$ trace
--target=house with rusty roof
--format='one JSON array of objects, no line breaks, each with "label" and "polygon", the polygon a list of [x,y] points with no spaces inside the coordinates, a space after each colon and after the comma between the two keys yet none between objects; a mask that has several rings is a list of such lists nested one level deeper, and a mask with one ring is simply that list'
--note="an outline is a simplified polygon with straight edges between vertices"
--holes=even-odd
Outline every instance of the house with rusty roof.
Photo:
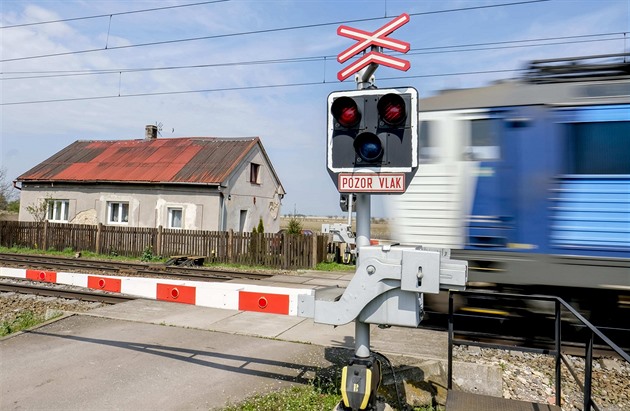
[{"label": "house with rusty roof", "polygon": [[16,187],[21,189],[19,221],[34,221],[33,206],[47,204],[45,217],[48,221],[87,224],[98,224],[137,227],[156,227],[222,231],[231,229],[243,232],[251,231],[262,219],[266,232],[278,232],[280,207],[285,191],[258,137],[248,138],[212,138],[208,137],[158,138],[156,126],[146,126],[145,139],[106,141],[76,141],[15,179]]}]

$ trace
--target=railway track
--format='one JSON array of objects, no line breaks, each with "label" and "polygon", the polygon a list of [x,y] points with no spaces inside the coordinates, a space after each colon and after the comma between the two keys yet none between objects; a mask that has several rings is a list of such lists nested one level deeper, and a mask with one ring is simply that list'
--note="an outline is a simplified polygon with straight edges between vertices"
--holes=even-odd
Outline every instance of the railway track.
[{"label": "railway track", "polygon": [[[459,340],[486,344],[490,347],[514,347],[540,349],[550,352],[554,350],[554,328],[553,319],[537,315],[500,317],[480,314],[468,314],[460,312],[455,314],[455,337]],[[564,352],[574,356],[583,357],[586,338],[586,327],[580,324],[569,322],[565,322],[562,328],[562,344]],[[609,338],[620,346],[625,352],[630,352],[630,329],[618,327],[600,327],[599,329]],[[420,327],[444,332],[448,331],[448,314],[436,312],[427,312],[427,316],[422,322]],[[613,350],[605,344],[596,339],[594,346],[594,357],[616,356]]]},{"label": "railway track", "polygon": [[79,300],[83,301],[98,302],[109,304],[115,304],[133,300],[138,298],[119,294],[105,294],[101,292],[78,290],[74,290],[58,287],[50,287],[14,282],[6,282],[0,281],[0,292],[13,292],[23,294],[32,294],[41,296]]},{"label": "railway track", "polygon": [[60,271],[75,270],[88,273],[92,272],[100,274],[128,276],[143,276],[202,281],[228,281],[234,279],[248,279],[261,280],[273,276],[273,274],[235,271],[216,270],[200,267],[175,267],[162,264],[139,263],[84,259],[53,256],[31,255],[8,253],[0,253],[0,266]]}]

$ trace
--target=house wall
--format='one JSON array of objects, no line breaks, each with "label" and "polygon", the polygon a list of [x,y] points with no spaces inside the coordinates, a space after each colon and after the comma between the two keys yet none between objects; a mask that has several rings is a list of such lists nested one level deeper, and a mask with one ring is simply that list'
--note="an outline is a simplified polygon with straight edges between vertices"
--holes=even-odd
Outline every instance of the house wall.
[{"label": "house wall", "polygon": [[[218,231],[229,230],[251,232],[262,218],[265,232],[274,233],[280,229],[280,209],[283,192],[260,148],[256,147],[239,164],[223,187],[197,185],[99,184],[23,183],[21,191],[19,221],[35,221],[34,216],[26,209],[49,199],[69,200],[68,221],[79,224],[93,224],[118,225],[140,227],[168,227],[168,207],[182,208],[182,228]],[[124,202],[129,204],[129,218],[127,223],[115,224],[108,224],[108,202]],[[259,174],[256,182],[250,181],[251,163],[259,165]]]},{"label": "house wall", "polygon": [[[239,165],[226,185],[225,196],[225,230],[241,231],[241,214],[246,213],[245,223],[242,231],[249,232],[258,225],[260,217],[262,218],[265,232],[272,233],[279,231],[280,225],[280,217],[281,195],[284,194],[273,174],[269,164],[258,146]],[[250,182],[250,172],[252,163],[260,165],[258,183]]]},{"label": "house wall", "polygon": [[[179,186],[161,185],[157,186],[96,184],[92,185],[72,185],[55,183],[54,185],[46,184],[23,184],[21,193],[19,221],[35,221],[34,217],[26,208],[50,199],[58,199],[69,200],[68,221],[72,223],[117,225],[140,227],[168,227],[168,207],[182,208],[182,229],[220,230],[221,193],[214,187],[200,186]],[[108,224],[107,202],[125,202],[129,204],[129,218],[126,224]]]}]

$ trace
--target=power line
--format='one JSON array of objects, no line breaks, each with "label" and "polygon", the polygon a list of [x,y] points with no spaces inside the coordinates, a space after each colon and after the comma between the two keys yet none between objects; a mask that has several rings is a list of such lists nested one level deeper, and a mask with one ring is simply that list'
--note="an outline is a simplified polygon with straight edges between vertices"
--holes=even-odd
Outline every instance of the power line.
[{"label": "power line", "polygon": [[[200,89],[176,91],[141,93],[114,95],[93,96],[87,97],[61,98],[56,99],[7,102],[0,103],[0,106],[5,106],[63,102],[98,100],[121,98],[140,97],[189,94],[198,93],[206,93],[232,91],[254,90],[280,88],[311,86],[338,83],[338,81],[328,81],[324,80],[319,82],[306,82],[266,85],[228,87],[209,89]],[[435,74],[381,78],[382,81],[406,79],[411,78],[419,78],[442,77],[469,75],[487,74],[527,71],[524,69],[504,69],[500,70],[488,70],[464,72]]]},{"label": "power line", "polygon": [[[115,74],[170,70],[193,69],[274,64],[280,64],[325,61],[336,56],[312,56],[292,58],[257,60],[233,62],[158,67],[148,68],[107,69],[93,70],[38,71],[20,72],[8,72],[3,74],[38,74],[0,78],[1,81],[36,79],[75,77],[92,75]],[[621,32],[604,33],[584,35],[553,37],[507,41],[429,47],[414,49],[405,55],[420,55],[465,52],[534,47],[613,41],[621,40],[623,38],[611,38],[582,40],[586,38],[621,35],[626,34]],[[539,42],[539,44],[523,44],[523,43]],[[554,41],[556,40],[573,40],[571,41]],[[495,45],[494,47],[484,47]]]},{"label": "power line", "polygon": [[52,71],[9,72],[1,73],[4,74],[31,74],[42,73],[42,75],[26,76],[2,78],[0,80],[17,80],[26,79],[49,78],[107,74],[131,73],[136,72],[170,70],[206,68],[215,67],[238,66],[258,65],[299,62],[307,62],[322,61],[332,56],[316,56],[314,57],[302,57],[278,59],[254,60],[248,61],[217,63],[201,64],[177,66],[170,66],[147,68],[107,69]]},{"label": "power line", "polygon": [[[80,50],[58,53],[54,53],[6,59],[0,59],[0,62],[8,62],[71,55],[81,54],[109,50],[116,50],[139,47],[153,46],[195,41],[216,39],[259,34],[265,34],[286,31],[322,27],[336,25],[379,20],[386,19],[383,17],[373,17],[353,20],[310,24],[269,29],[265,29],[234,33],[230,33],[215,35],[152,42],[110,47]],[[410,13],[409,16],[415,16],[467,11],[527,4],[551,1],[549,0],[524,0],[526,1],[479,6],[475,6],[414,13]]]},{"label": "power line", "polygon": [[5,29],[38,25],[83,20],[117,16],[122,15],[133,14],[157,11],[171,9],[189,7],[231,1],[229,0],[214,0],[212,1],[208,1],[202,2],[160,7],[147,9],[135,10],[130,11],[106,14],[79,17],[44,21],[11,25],[7,26],[0,26],[0,29]]}]

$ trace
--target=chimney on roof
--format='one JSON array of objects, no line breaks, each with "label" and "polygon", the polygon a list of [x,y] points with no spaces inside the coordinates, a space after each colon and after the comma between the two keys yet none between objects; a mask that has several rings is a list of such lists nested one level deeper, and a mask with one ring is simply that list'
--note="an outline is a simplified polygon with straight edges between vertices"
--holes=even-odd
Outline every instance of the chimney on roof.
[{"label": "chimney on roof", "polygon": [[145,140],[152,140],[157,139],[158,127],[155,125],[146,125],[145,128]]}]

